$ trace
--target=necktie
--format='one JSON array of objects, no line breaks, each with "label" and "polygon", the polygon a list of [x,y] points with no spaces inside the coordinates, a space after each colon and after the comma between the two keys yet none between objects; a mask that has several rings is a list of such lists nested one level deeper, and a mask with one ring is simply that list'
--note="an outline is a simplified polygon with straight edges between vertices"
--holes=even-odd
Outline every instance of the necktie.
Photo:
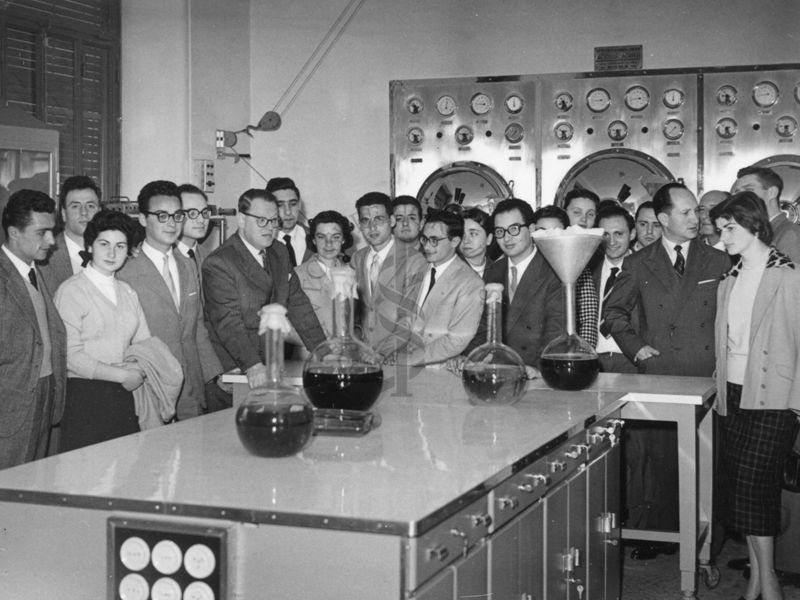
[{"label": "necktie", "polygon": [[297,262],[295,253],[293,247],[291,243],[291,235],[287,234],[283,236],[283,240],[287,249],[289,256],[290,262],[293,267],[297,266]]},{"label": "necktie", "polygon": [[165,281],[176,308],[179,308],[179,301],[176,287],[169,266],[169,255],[165,254],[163,259],[162,276]]},{"label": "necktie", "polygon": [[267,253],[266,249],[262,249],[259,253],[261,260],[262,268],[268,273],[270,272],[269,265],[267,258]]},{"label": "necktie", "polygon": [[516,291],[518,283],[517,267],[512,265],[511,270],[511,279],[508,292],[509,300],[512,301]]},{"label": "necktie", "polygon": [[188,251],[188,255],[195,263],[197,262],[195,253],[193,249],[189,249]]},{"label": "necktie", "polygon": [[674,265],[674,269],[681,277],[684,273],[685,269],[685,259],[682,253],[682,249],[681,245],[675,245],[675,251],[677,256]]},{"label": "necktie", "polygon": [[611,267],[609,276],[606,281],[604,288],[602,301],[602,305],[604,306],[613,288],[617,274],[620,270],[619,267]]},{"label": "necktie", "polygon": [[369,271],[368,275],[370,284],[370,292],[373,296],[377,283],[380,266],[379,261],[379,255],[375,254],[370,264]]},{"label": "necktie", "polygon": [[38,286],[36,273],[34,268],[31,268],[28,273],[28,277],[31,284],[38,292]]},{"label": "necktie", "polygon": [[432,267],[430,273],[430,283],[427,291],[424,298],[423,299],[423,303],[427,298],[435,284],[436,271],[435,267]]}]

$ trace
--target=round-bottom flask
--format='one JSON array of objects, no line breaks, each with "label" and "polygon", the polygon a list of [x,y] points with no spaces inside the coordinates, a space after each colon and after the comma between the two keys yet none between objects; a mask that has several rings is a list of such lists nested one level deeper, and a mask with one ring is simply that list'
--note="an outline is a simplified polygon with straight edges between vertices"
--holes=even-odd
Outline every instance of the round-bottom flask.
[{"label": "round-bottom flask", "polygon": [[303,372],[303,385],[310,402],[318,409],[369,411],[380,396],[383,384],[383,372],[380,358],[370,347],[356,339],[353,334],[352,307],[356,287],[354,271],[348,267],[339,267],[330,269],[333,282],[333,331],[334,337],[318,345],[305,361]]},{"label": "round-bottom flask", "polygon": [[237,410],[235,420],[239,438],[244,447],[252,454],[264,457],[287,457],[300,451],[311,441],[314,431],[314,410],[300,390],[283,382],[281,376],[283,365],[283,331],[287,330],[286,308],[276,303],[262,308],[262,326],[266,326],[265,354],[267,373],[267,381],[265,385],[250,390],[244,402]]},{"label": "round-bottom flask", "polygon": [[462,381],[470,402],[475,405],[496,404],[514,404],[524,393],[527,380],[525,366],[520,356],[514,350],[502,343],[500,331],[501,323],[502,284],[486,284],[487,335],[487,342],[472,351],[468,356],[462,370]]},{"label": "round-bottom flask", "polygon": [[564,333],[547,345],[543,351],[540,361],[540,372],[547,384],[553,388],[565,390],[581,390],[591,385],[596,378],[600,370],[600,362],[595,350],[584,340],[576,334]]}]

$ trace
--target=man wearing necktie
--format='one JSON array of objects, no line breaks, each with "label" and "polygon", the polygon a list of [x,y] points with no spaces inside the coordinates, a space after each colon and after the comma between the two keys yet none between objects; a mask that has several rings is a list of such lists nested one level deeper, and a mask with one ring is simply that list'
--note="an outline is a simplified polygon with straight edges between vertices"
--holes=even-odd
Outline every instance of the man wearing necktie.
[{"label": "man wearing necktie", "polygon": [[208,206],[208,198],[202,190],[193,184],[178,185],[182,208],[186,215],[176,247],[182,255],[190,259],[200,277],[202,264],[209,253],[201,244],[207,237],[210,223],[211,211]]},{"label": "man wearing necktie", "polygon": [[[626,258],[609,296],[603,304],[601,335],[612,337],[626,357],[634,363],[640,373],[710,377],[714,370],[714,322],[716,311],[716,291],[721,277],[731,266],[728,256],[698,240],[698,203],[693,193],[680,183],[668,183],[660,188],[653,197],[653,209],[662,228],[662,238]],[[648,424],[647,458],[654,474],[646,512],[638,525],[647,529],[678,530],[677,440],[674,429],[667,424]],[[651,558],[659,548],[648,547],[635,555],[642,559]]]},{"label": "man wearing necktie", "polygon": [[238,230],[206,258],[202,268],[206,315],[212,343],[226,371],[237,368],[247,375],[249,386],[257,387],[266,383],[267,371],[264,361],[264,343],[258,333],[259,321],[258,311],[266,304],[279,303],[287,307],[289,320],[307,349],[311,350],[325,339],[325,335],[311,304],[291,266],[286,247],[274,243],[280,220],[277,198],[262,189],[250,189],[243,193],[238,200]]},{"label": "man wearing necktie", "polygon": [[307,246],[306,239],[308,232],[307,228],[299,221],[302,213],[302,202],[299,190],[293,180],[287,177],[277,177],[269,180],[266,187],[266,191],[272,194],[278,202],[278,210],[280,221],[280,229],[277,237],[286,247],[291,266],[294,267],[308,260],[313,254]]},{"label": "man wearing necktie", "polygon": [[52,426],[60,422],[64,407],[66,339],[65,329],[52,301],[53,292],[39,273],[34,261],[43,260],[54,243],[55,202],[43,192],[24,189],[12,194],[2,213],[2,225],[6,240],[0,249],[0,366],[0,470],[46,456]]},{"label": "man wearing necktie", "polygon": [[398,357],[398,362],[414,365],[423,365],[441,363],[461,354],[475,334],[483,311],[484,286],[482,280],[468,264],[456,252],[463,238],[464,221],[461,216],[447,211],[429,210],[420,240],[425,258],[429,266],[423,277],[410,293],[417,306],[412,322],[412,335],[406,353]]},{"label": "man wearing necktie", "polygon": [[182,366],[184,381],[176,407],[176,418],[183,420],[203,414],[207,408],[205,383],[218,382],[222,366],[213,349],[204,323],[199,281],[195,267],[189,258],[174,249],[188,214],[183,209],[178,188],[172,181],[152,181],[143,187],[138,195],[139,223],[145,228],[145,238],[138,256],[129,258],[116,277],[126,282],[136,291],[150,331],[164,342]]}]

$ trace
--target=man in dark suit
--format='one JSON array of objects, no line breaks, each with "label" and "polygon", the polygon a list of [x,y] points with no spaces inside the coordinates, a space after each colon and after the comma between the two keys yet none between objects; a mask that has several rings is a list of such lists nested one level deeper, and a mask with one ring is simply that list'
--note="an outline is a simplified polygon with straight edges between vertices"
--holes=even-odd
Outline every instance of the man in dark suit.
[{"label": "man in dark suit", "polygon": [[55,237],[55,244],[46,259],[38,264],[40,272],[53,294],[63,281],[82,270],[82,259],[78,254],[85,249],[83,235],[87,224],[98,211],[100,206],[100,189],[90,177],[82,175],[69,177],[62,185],[59,196],[59,203],[64,230]]},{"label": "man in dark suit", "polygon": [[[653,197],[653,207],[662,229],[662,238],[626,258],[609,297],[604,304],[600,333],[611,336],[640,373],[710,377],[714,370],[714,322],[716,311],[716,290],[721,277],[730,267],[730,260],[726,254],[710,247],[698,240],[698,205],[695,196],[682,184],[670,183],[661,187]],[[644,460],[649,461],[653,479],[647,486],[649,496],[639,524],[644,528],[676,531],[678,526],[678,499],[677,438],[673,426],[649,423]],[[664,547],[652,545],[634,550],[634,558],[649,559]]]},{"label": "man in dark suit", "polygon": [[200,278],[202,264],[209,253],[202,245],[207,236],[210,223],[211,211],[208,206],[208,198],[202,190],[193,184],[178,185],[182,208],[186,215],[176,247],[181,254],[191,260],[195,266]]},{"label": "man in dark suit", "polygon": [[280,223],[280,230],[276,237],[287,249],[290,262],[293,267],[308,260],[313,254],[307,245],[306,239],[308,231],[300,218],[303,213],[300,192],[293,180],[287,177],[277,177],[271,179],[267,182],[266,191],[274,196],[278,204]]},{"label": "man in dark suit", "polygon": [[185,380],[175,410],[179,421],[203,414],[206,407],[205,383],[217,380],[222,371],[222,366],[211,345],[204,322],[199,283],[195,268],[190,261],[173,248],[187,214],[182,209],[177,185],[168,181],[153,181],[144,186],[138,195],[139,223],[145,228],[145,238],[138,256],[130,258],[117,275],[119,279],[130,284],[137,294],[151,332],[163,341],[182,366]]},{"label": "man in dark suit", "polygon": [[0,251],[0,397],[0,470],[46,456],[52,426],[60,421],[64,407],[66,340],[65,328],[52,301],[52,293],[36,266],[35,261],[44,259],[54,242],[52,233],[55,223],[55,202],[43,192],[24,189],[12,194],[2,213],[2,226],[6,239]]},{"label": "man in dark suit", "polygon": [[251,388],[266,384],[267,372],[264,362],[263,343],[258,333],[259,321],[258,313],[263,305],[277,302],[287,307],[289,319],[307,348],[312,349],[326,338],[309,299],[302,290],[291,266],[287,250],[283,244],[273,244],[279,223],[278,202],[271,193],[256,189],[249,189],[238,200],[238,230],[206,259],[202,268],[206,315],[211,341],[226,371],[238,367],[246,374]]},{"label": "man in dark suit", "polygon": [[[533,211],[529,204],[522,199],[512,198],[499,202],[493,213],[494,235],[504,255],[495,262],[486,267],[483,278],[485,283],[500,283],[504,285],[502,314],[503,326],[503,342],[519,353],[527,367],[529,377],[538,377],[539,360],[544,346],[564,332],[564,302],[561,283],[544,257],[537,251],[533,242]],[[465,350],[465,354],[486,341],[486,313],[485,309],[476,335]]]}]

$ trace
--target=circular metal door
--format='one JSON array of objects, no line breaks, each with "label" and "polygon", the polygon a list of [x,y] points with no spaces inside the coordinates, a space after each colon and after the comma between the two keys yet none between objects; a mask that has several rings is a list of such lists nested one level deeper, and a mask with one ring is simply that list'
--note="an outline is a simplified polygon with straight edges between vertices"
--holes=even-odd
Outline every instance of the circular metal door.
[{"label": "circular metal door", "polygon": [[[513,195],[513,182],[507,182],[493,169],[479,162],[461,161],[449,164],[433,172],[423,183],[417,196],[425,211],[429,208],[443,209],[446,205],[455,203],[467,207],[478,207],[491,214],[497,202]],[[534,199],[524,199],[530,202]]]},{"label": "circular metal door", "polygon": [[781,207],[789,219],[796,223],[800,223],[800,156],[796,155],[787,154],[785,155],[777,155],[768,157],[757,162],[753,166],[762,167],[768,167],[775,171],[783,180],[783,189],[781,195]]}]

